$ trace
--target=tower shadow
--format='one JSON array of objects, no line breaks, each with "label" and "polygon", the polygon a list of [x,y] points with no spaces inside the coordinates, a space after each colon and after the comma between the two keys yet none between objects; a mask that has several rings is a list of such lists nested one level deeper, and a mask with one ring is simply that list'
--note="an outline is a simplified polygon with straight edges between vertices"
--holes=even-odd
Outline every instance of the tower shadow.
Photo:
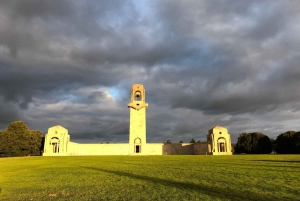
[{"label": "tower shadow", "polygon": [[166,179],[147,176],[143,175],[139,175],[126,172],[119,171],[113,170],[107,170],[107,169],[91,167],[81,166],[83,168],[94,170],[116,175],[118,176],[127,177],[134,179],[142,180],[150,182],[156,184],[165,185],[163,186],[173,187],[177,188],[181,190],[195,191],[200,194],[204,194],[210,196],[227,199],[234,200],[273,200],[274,198],[267,197],[257,193],[250,191],[250,190],[246,192],[241,189],[228,189],[228,187],[223,188],[219,186],[213,185],[215,186],[208,186],[204,184],[198,185],[200,184],[195,184],[190,182],[186,182],[176,181]]}]

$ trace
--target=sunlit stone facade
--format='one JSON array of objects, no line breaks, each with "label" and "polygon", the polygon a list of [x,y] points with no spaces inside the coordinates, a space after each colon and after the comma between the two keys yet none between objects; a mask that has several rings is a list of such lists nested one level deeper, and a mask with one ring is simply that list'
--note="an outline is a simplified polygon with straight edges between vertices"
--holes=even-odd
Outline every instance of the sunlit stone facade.
[{"label": "sunlit stone facade", "polygon": [[49,128],[45,138],[44,151],[43,156],[65,156],[88,155],[232,155],[230,133],[229,135],[227,129],[219,126],[214,127],[208,131],[207,142],[195,143],[168,144],[162,143],[146,143],[146,108],[148,107],[148,103],[146,103],[146,93],[143,85],[139,84],[134,84],[131,91],[130,102],[127,104],[130,109],[130,120],[129,139],[129,143],[91,144],[83,144],[70,142],[70,135],[68,134],[68,130],[59,125]]},{"label": "sunlit stone facade", "polygon": [[129,139],[129,154],[139,154],[144,152],[144,148],[146,148],[146,108],[148,107],[148,103],[145,102],[145,90],[142,84],[136,84],[132,86],[130,103],[128,103],[128,108],[130,108],[130,118]]},{"label": "sunlit stone facade", "polygon": [[207,139],[207,143],[208,147],[207,153],[211,155],[232,155],[231,145],[231,141],[230,134],[228,134],[228,130],[225,128],[218,126],[216,126],[208,131]]},{"label": "sunlit stone facade", "polygon": [[60,155],[64,156],[69,155],[69,149],[68,151],[69,145],[69,141],[70,137],[68,133],[68,130],[61,126],[57,125],[48,129],[48,133],[45,136],[44,148],[43,155],[44,156]]}]

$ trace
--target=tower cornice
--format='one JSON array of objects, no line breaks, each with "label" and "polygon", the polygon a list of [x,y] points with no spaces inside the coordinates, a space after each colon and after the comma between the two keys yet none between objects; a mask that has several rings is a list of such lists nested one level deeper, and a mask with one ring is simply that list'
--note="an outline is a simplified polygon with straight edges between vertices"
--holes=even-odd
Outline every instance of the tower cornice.
[{"label": "tower cornice", "polygon": [[128,108],[132,108],[136,110],[139,110],[143,108],[147,108],[148,107],[148,103],[136,103],[130,102],[132,103],[128,103]]}]

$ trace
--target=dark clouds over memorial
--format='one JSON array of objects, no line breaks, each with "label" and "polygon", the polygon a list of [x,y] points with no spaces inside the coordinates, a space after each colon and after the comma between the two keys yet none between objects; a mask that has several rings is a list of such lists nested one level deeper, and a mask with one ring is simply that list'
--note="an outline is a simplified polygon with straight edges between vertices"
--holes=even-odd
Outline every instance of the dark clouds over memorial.
[{"label": "dark clouds over memorial", "polygon": [[128,142],[129,124],[129,111],[127,105],[132,84],[139,83],[144,85],[149,106],[147,110],[147,142],[160,142],[168,140],[189,142],[192,138],[204,141],[208,130],[216,125],[228,128],[232,141],[236,141],[239,133],[258,131],[266,134],[273,138],[287,130],[300,131],[300,1],[263,1],[234,0],[226,1],[88,1],[30,1],[2,1],[0,9],[0,127],[3,131],[10,121],[22,120],[32,129],[37,129],[46,132],[49,127],[59,124],[67,128],[73,142]]}]

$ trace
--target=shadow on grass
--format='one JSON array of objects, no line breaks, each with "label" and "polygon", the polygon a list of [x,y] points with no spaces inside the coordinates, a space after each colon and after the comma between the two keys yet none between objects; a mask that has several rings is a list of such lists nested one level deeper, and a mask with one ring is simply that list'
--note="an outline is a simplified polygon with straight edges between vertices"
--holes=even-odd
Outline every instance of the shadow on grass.
[{"label": "shadow on grass", "polygon": [[133,179],[136,179],[143,180],[151,182],[155,184],[158,184],[170,187],[174,187],[183,190],[195,191],[199,193],[220,198],[224,198],[232,200],[274,200],[272,198],[261,195],[249,190],[250,191],[244,191],[241,189],[229,189],[228,186],[227,186],[223,188],[219,186],[208,186],[204,184],[198,185],[200,184],[196,184],[189,182],[183,182],[170,180],[166,179],[151,177],[143,175],[139,175],[126,172],[119,171],[113,170],[109,170],[100,168],[81,166],[83,168],[99,171],[124,177],[129,177]]},{"label": "shadow on grass", "polygon": [[[266,170],[270,170],[271,172],[271,169],[263,163],[259,164],[255,163],[233,163],[235,164],[231,164],[231,168],[234,165],[239,167],[237,168],[248,169],[252,169],[254,170],[258,168],[256,167],[263,167],[259,169],[261,170],[265,169]],[[273,165],[270,167],[275,168],[294,168],[299,169],[300,167],[300,166],[290,165]],[[275,162],[277,161],[260,160],[252,160],[250,161],[265,162]],[[215,166],[222,165],[220,164],[227,165],[228,165],[228,163],[217,163],[219,164],[215,164]],[[252,168],[245,168],[241,166],[250,167],[254,167]],[[292,163],[292,161],[287,162],[290,163]],[[274,170],[272,171],[276,171],[278,170]],[[284,161],[279,161],[282,162]],[[297,161],[296,163],[298,163]],[[284,171],[286,171],[285,169]]]},{"label": "shadow on grass", "polygon": [[293,161],[279,160],[250,160],[252,161],[267,162],[273,162],[288,163],[300,163],[300,161]]}]

